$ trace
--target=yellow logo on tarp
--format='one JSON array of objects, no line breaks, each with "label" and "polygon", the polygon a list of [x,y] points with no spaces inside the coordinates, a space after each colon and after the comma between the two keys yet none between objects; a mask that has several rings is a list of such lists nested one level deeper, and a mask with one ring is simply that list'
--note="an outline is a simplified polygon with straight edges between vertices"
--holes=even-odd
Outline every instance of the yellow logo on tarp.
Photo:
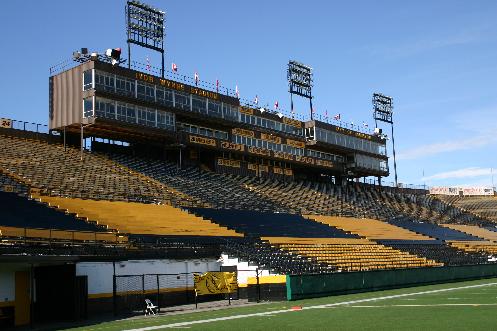
[{"label": "yellow logo on tarp", "polygon": [[194,287],[197,295],[221,294],[224,293],[232,293],[236,291],[238,287],[236,273],[232,272],[207,272],[203,274],[194,274]]}]

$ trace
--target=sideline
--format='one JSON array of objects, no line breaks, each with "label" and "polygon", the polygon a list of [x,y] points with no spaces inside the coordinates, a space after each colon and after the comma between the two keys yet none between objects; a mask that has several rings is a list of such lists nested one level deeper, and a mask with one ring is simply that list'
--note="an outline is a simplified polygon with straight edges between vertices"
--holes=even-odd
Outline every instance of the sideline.
[{"label": "sideline", "polygon": [[[283,309],[285,310],[280,310],[256,313],[237,315],[193,321],[181,322],[133,329],[129,329],[124,331],[146,331],[170,328],[186,327],[190,325],[200,324],[213,322],[230,320],[262,316],[274,315],[283,313],[294,312],[294,309]],[[475,288],[497,285],[497,283],[493,283],[481,284],[434,290],[409,293],[394,295],[372,298],[354,300],[334,303],[303,307],[302,310],[326,308],[344,305],[383,300],[412,296],[417,295],[437,293],[462,289]]]}]

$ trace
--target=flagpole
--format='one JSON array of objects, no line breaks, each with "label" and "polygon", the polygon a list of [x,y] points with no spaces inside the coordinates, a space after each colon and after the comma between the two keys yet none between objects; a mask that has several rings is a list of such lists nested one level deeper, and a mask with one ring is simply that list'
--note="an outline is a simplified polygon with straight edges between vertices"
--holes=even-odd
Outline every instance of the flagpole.
[{"label": "flagpole", "polygon": [[[293,97],[293,93],[290,93],[291,103],[291,113],[293,117],[294,112]],[[312,116],[311,119],[312,121]]]},{"label": "flagpole", "polygon": [[394,132],[393,123],[391,123],[392,141],[393,151],[394,169],[395,182],[395,186],[398,187],[398,178],[397,173],[396,156],[395,147],[394,136]]},{"label": "flagpole", "polygon": [[314,116],[313,115],[313,109],[312,100],[312,96],[310,96],[309,101],[310,99],[310,103],[311,117],[311,121],[312,121]]},{"label": "flagpole", "polygon": [[492,184],[492,188],[495,192],[494,179],[493,168],[491,168],[491,172]]}]

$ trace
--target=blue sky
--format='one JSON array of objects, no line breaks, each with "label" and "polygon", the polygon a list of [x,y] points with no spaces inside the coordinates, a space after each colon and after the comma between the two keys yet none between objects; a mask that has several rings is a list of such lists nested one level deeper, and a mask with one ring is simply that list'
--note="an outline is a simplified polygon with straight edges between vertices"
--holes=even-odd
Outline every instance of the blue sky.
[{"label": "blue sky", "polygon": [[[497,41],[497,1],[306,1],[169,1],[149,0],[150,4],[166,11],[166,65],[176,62],[181,73],[191,75],[198,70],[201,79],[214,82],[218,78],[223,86],[239,86],[241,97],[251,99],[257,94],[262,103],[272,105],[277,99],[283,108],[290,108],[285,66],[290,58],[310,65],[315,70],[314,104],[318,114],[341,114],[343,120],[356,123],[368,122],[372,126],[371,96],[373,92],[381,92],[394,97],[395,109],[394,119],[399,181],[405,183],[437,185],[491,185],[493,172],[497,183]],[[3,33],[0,60],[2,105],[0,117],[46,123],[48,116],[48,79],[50,66],[70,58],[72,51],[84,47],[99,51],[115,46],[126,49],[124,23],[124,1],[54,1],[5,1],[0,12],[0,29]],[[153,66],[160,64],[158,55],[134,47],[132,52],[135,60],[144,61],[148,55]],[[297,112],[307,113],[307,102],[297,101]]]}]

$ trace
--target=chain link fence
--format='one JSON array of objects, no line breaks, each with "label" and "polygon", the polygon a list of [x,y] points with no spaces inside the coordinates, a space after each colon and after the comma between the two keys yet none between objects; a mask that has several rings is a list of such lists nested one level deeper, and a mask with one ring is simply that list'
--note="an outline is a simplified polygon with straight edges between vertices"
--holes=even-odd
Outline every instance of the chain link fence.
[{"label": "chain link fence", "polygon": [[[113,282],[113,296],[114,314],[119,315],[126,315],[141,314],[145,312],[145,298],[150,300],[158,307],[159,313],[161,308],[181,305],[198,303],[210,301],[231,300],[236,300],[247,297],[246,284],[242,284],[238,283],[238,288],[237,292],[229,294],[220,294],[195,297],[193,274],[199,274],[191,272],[189,273],[160,274],[124,275],[115,275]],[[238,270],[237,273],[242,272],[258,279],[258,274],[257,270]],[[256,290],[255,293],[261,293]]]}]

